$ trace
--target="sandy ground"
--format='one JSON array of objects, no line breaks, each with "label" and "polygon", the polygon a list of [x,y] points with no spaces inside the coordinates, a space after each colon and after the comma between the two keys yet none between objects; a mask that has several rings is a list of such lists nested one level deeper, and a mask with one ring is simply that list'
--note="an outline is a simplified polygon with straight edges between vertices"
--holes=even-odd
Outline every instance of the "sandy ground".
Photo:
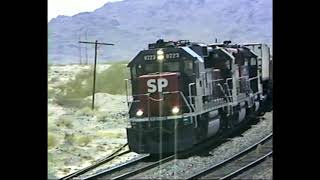
[{"label": "sandy ground", "polygon": [[[119,147],[126,143],[126,133],[125,128],[127,124],[126,117],[127,108],[125,96],[116,95],[112,95],[104,93],[97,93],[95,97],[97,102],[95,104],[96,110],[92,111],[88,108],[82,109],[66,108],[54,103],[53,99],[48,99],[48,171],[49,173],[48,178],[59,178],[85,167],[110,154]],[[75,78],[76,74],[82,71],[90,70],[90,66],[86,65],[68,65],[64,66],[51,66],[49,70],[48,79],[48,87],[54,89],[55,86],[63,84]],[[96,70],[101,71],[109,67],[111,65],[98,65]],[[90,96],[84,99],[90,101]]]}]

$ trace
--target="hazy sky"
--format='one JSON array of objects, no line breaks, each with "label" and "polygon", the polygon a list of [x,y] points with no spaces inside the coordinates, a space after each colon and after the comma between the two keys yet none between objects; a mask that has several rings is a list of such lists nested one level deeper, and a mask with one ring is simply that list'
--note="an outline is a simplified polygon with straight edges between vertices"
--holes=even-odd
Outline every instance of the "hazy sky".
[{"label": "hazy sky", "polygon": [[71,16],[77,14],[81,12],[89,12],[101,7],[107,2],[121,1],[123,0],[48,0],[48,21],[49,21],[53,18],[57,17],[59,15],[64,15]]}]

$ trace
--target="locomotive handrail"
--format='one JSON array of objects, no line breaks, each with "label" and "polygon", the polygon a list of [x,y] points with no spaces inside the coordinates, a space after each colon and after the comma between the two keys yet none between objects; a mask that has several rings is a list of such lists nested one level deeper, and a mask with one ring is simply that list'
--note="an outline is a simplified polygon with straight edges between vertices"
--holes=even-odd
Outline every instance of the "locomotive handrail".
[{"label": "locomotive handrail", "polygon": [[[182,96],[189,109],[190,112],[192,112],[191,108],[189,107],[191,107],[189,103],[187,101],[184,95],[181,91],[179,91],[181,96]],[[192,110],[195,111],[195,109]]]},{"label": "locomotive handrail", "polygon": [[246,78],[250,77],[248,76],[243,76],[239,77],[239,79]]},{"label": "locomotive handrail", "polygon": [[[229,87],[228,83],[227,82],[223,84],[226,86],[227,90],[228,97],[231,97],[232,98],[232,91]],[[230,102],[234,100],[233,99],[230,99]]]},{"label": "locomotive handrail", "polygon": [[[234,78],[227,78],[226,81],[225,85],[226,85],[228,93],[231,98],[232,95],[232,91],[229,87],[228,81],[232,80]],[[240,77],[239,77],[237,81],[239,81],[240,83],[241,79],[245,79],[246,81],[250,81],[259,77],[253,77],[255,78],[246,79],[250,76],[242,76]]]},{"label": "locomotive handrail", "polygon": [[252,81],[250,80],[258,79],[258,76],[250,78],[246,81]]},{"label": "locomotive handrail", "polygon": [[[248,76],[242,76],[238,78],[238,81],[240,81],[240,79],[244,78],[248,78]],[[227,78],[226,81],[227,84],[229,82],[227,81],[234,79],[232,78]],[[252,78],[251,77],[251,79],[252,79]]]},{"label": "locomotive handrail", "polygon": [[[220,87],[220,89],[226,98],[226,99],[229,105],[231,103],[231,99],[228,98],[232,98],[232,96],[228,96],[223,88],[223,85],[222,87],[221,83],[216,84]],[[230,106],[228,106],[228,111],[231,111]]]},{"label": "locomotive handrail", "polygon": [[209,82],[215,82],[225,80],[223,79],[219,79],[215,80],[210,80],[207,82],[211,83]]},{"label": "locomotive handrail", "polygon": [[[134,99],[133,97],[132,101],[129,101],[128,99],[129,109],[129,111],[131,107],[134,102],[140,102],[140,100],[134,100]],[[132,97],[139,96],[145,96],[148,94],[134,94],[136,95],[131,95]]]},{"label": "locomotive handrail", "polygon": [[189,93],[189,97],[190,105],[192,105],[194,112],[195,110],[195,108],[193,104],[192,103],[192,96],[193,98],[191,88],[192,85],[195,85],[195,83],[189,83],[188,88]]},{"label": "locomotive handrail", "polygon": [[126,102],[128,107],[129,107],[128,94],[128,86],[127,86],[129,79],[124,79],[125,83],[126,97]]},{"label": "locomotive handrail", "polygon": [[[255,79],[258,79],[258,76],[254,77],[247,79],[247,82],[249,82]],[[250,86],[250,84],[246,85],[249,86],[247,88],[249,89],[249,93],[253,93],[253,91]]]},{"label": "locomotive handrail", "polygon": [[[226,97],[228,97],[227,100],[229,97],[229,103],[233,102],[233,98],[231,88],[230,90],[229,86],[227,82],[223,84],[226,86],[227,90],[227,92],[229,96]],[[232,114],[233,112],[233,108],[229,106],[228,107],[228,114]]]},{"label": "locomotive handrail", "polygon": [[[187,101],[183,93],[184,92],[178,91],[175,92],[180,92],[180,94],[184,100],[187,105],[187,106],[189,109],[190,114],[192,112],[190,107],[191,107],[189,103]],[[194,118],[192,115],[191,119],[192,118],[193,121],[193,117],[194,119],[195,117],[194,123],[195,121],[195,125],[196,129],[198,126],[197,122],[197,118],[196,115]],[[194,111],[196,110],[194,109],[193,109]]]},{"label": "locomotive handrail", "polygon": [[189,110],[189,112],[192,112],[191,106],[190,105],[187,101],[184,95],[181,91],[172,91],[170,92],[163,92],[163,94],[167,94],[180,93],[180,95],[181,95]]},{"label": "locomotive handrail", "polygon": [[227,84],[229,82],[227,81],[234,79],[232,78],[227,78],[226,81]]},{"label": "locomotive handrail", "polygon": [[226,99],[228,103],[229,101],[228,99],[229,95],[228,97],[227,95],[222,85],[220,84],[222,83],[218,83],[217,86],[220,87],[221,92],[223,93],[225,97],[227,97]]}]

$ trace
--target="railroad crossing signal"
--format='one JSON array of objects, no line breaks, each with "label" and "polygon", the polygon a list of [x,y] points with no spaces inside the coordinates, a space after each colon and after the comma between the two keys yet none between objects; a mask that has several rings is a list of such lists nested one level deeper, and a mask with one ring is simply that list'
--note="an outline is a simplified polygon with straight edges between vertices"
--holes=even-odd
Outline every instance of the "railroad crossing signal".
[{"label": "railroad crossing signal", "polygon": [[96,74],[96,70],[97,54],[97,46],[98,44],[101,45],[112,45],[112,46],[115,44],[107,43],[98,43],[98,41],[97,39],[95,42],[89,42],[83,41],[79,41],[79,43],[91,44],[95,44],[95,52],[94,67],[93,80],[93,84],[92,99],[92,110],[94,109],[95,93],[95,88]]}]

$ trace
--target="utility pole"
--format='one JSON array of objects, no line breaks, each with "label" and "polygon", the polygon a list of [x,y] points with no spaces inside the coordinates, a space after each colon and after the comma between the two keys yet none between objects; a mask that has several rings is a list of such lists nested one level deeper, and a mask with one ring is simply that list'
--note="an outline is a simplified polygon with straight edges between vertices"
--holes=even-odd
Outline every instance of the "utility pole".
[{"label": "utility pole", "polygon": [[[87,48],[87,44],[85,44],[85,54],[86,60],[85,64],[87,65],[88,63],[88,59]],[[87,30],[86,28],[85,35],[85,39],[87,42]]]},{"label": "utility pole", "polygon": [[[82,57],[81,48],[81,44],[79,44],[79,64],[81,65],[82,64],[82,60],[81,55]],[[79,41],[81,41],[81,31],[79,31]]]},{"label": "utility pole", "polygon": [[97,46],[98,44],[101,45],[112,45],[112,46],[115,44],[105,43],[98,43],[98,41],[97,39],[95,42],[79,41],[79,43],[91,44],[95,44],[95,52],[94,67],[93,80],[93,84],[92,99],[92,111],[94,108],[95,92],[95,88],[96,74],[96,70],[97,54]]}]

